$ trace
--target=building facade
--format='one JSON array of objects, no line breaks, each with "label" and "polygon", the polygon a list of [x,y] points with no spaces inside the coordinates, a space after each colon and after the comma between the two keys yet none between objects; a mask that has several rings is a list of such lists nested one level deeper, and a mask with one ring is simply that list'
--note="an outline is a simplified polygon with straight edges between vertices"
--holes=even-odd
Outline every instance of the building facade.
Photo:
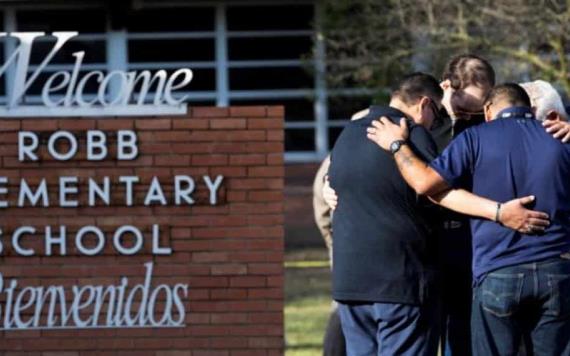
[{"label": "building facade", "polygon": [[[284,105],[286,109],[285,144],[287,162],[317,162],[326,155],[352,112],[368,105],[371,97],[365,91],[352,88],[327,90],[325,47],[319,28],[321,15],[318,3],[311,1],[238,1],[132,0],[127,1],[8,1],[0,5],[3,32],[28,31],[78,31],[79,35],[68,42],[41,74],[38,81],[56,71],[71,69],[74,59],[72,52],[86,51],[83,70],[175,70],[182,67],[192,68],[194,75],[193,81],[179,95],[187,95],[190,106],[269,105]],[[30,71],[35,69],[53,45],[48,38],[37,44],[32,53]],[[5,102],[5,86],[10,84],[11,68],[7,68],[0,89],[0,103]],[[3,38],[3,62],[7,59],[4,53],[12,53],[17,43],[14,39]],[[40,100],[41,88],[32,86],[25,100],[32,103]],[[94,93],[95,87],[87,86],[86,91]]]}]

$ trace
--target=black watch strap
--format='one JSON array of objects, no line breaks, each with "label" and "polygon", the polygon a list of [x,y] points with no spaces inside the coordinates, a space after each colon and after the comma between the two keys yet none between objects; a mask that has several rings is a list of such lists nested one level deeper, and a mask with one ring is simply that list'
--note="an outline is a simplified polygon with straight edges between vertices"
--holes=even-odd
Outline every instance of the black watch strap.
[{"label": "black watch strap", "polygon": [[407,144],[408,143],[404,140],[396,140],[390,144],[390,151],[392,155],[396,154],[401,148],[402,146]]}]

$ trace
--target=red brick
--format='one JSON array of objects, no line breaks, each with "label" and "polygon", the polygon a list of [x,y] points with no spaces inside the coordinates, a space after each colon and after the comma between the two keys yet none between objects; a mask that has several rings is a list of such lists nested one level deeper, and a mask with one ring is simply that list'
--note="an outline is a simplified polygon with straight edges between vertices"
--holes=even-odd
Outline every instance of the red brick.
[{"label": "red brick", "polygon": [[271,347],[282,347],[283,345],[283,341],[281,338],[275,337],[271,338],[269,337],[255,337],[253,338],[249,338],[249,346],[252,347],[266,348]]},{"label": "red brick", "polygon": [[235,117],[266,117],[267,113],[266,107],[258,106],[235,106],[230,108],[230,116]]},{"label": "red brick", "polygon": [[178,119],[173,119],[172,123],[173,125],[173,129],[177,130],[180,129],[208,129],[209,125],[209,121],[207,120],[199,120],[191,117],[189,117]]},{"label": "red brick", "polygon": [[0,131],[16,131],[20,130],[21,126],[21,120],[15,119],[10,120],[6,119],[2,119],[4,120],[0,120]]},{"label": "red brick", "polygon": [[266,159],[265,155],[261,154],[240,154],[238,155],[234,155],[230,156],[230,160],[229,164],[232,165],[263,165],[266,163]]},{"label": "red brick", "polygon": [[[2,142],[2,144],[17,144],[18,142],[18,136],[17,132],[3,132],[1,133],[0,134],[0,142]],[[34,129],[30,129],[28,130],[37,131]]]},{"label": "red brick", "polygon": [[[186,308],[185,327],[177,328],[30,331],[4,334],[3,352],[17,351],[23,354],[84,355],[119,354],[127,356],[222,355],[277,355],[283,352],[282,338],[283,304],[283,176],[282,107],[242,107],[238,108],[192,108],[189,115],[168,117],[0,120],[0,155],[3,163],[12,168],[0,168],[0,175],[9,177],[12,188],[21,176],[34,184],[45,177],[54,189],[59,176],[70,175],[80,176],[79,199],[84,205],[77,209],[49,208],[3,209],[3,232],[8,234],[19,226],[33,222],[34,226],[66,224],[69,234],[67,256],[22,257],[15,254],[9,240],[5,243],[1,272],[7,278],[18,278],[20,286],[60,285],[68,289],[75,285],[93,284],[97,285],[118,284],[121,277],[128,277],[130,286],[144,281],[144,263],[154,261],[153,285],[185,283],[190,286],[187,297],[183,301]],[[39,132],[43,143],[52,131],[63,129],[71,131],[80,138],[80,148],[84,145],[86,130],[105,129],[110,145],[110,157],[102,162],[87,162],[84,147],[71,162],[59,162],[46,155],[45,148],[39,151],[42,162],[17,162],[17,131],[24,128]],[[118,175],[138,175],[142,181],[135,186],[135,207],[125,207],[121,192],[124,188],[113,183],[112,206],[86,207],[84,189],[88,177],[99,178],[105,175],[116,181]],[[73,234],[84,225],[98,225],[105,232],[107,244],[101,255],[94,257],[80,256],[73,244]],[[114,228],[129,223],[142,229],[145,243],[140,252],[132,256],[119,256],[111,243]],[[112,158],[116,150],[114,129],[135,129],[137,133],[140,151],[137,160],[120,162]],[[195,206],[174,206],[170,204],[173,176],[179,174],[190,175],[196,179]],[[160,177],[169,205],[146,207],[141,204],[153,176]],[[200,176],[225,176],[219,195],[219,206],[209,206],[207,199],[209,194]],[[155,223],[160,225],[160,245],[173,248],[172,255],[151,255],[150,227]],[[23,244],[43,254],[43,240],[25,238]],[[164,310],[164,295],[160,294],[157,304],[157,314]],[[49,195],[56,201],[57,195],[55,191]],[[128,246],[131,237],[124,237]]]},{"label": "red brick", "polygon": [[249,120],[248,118],[248,128],[251,129],[280,129],[282,130],[284,126],[284,123],[282,119],[270,118],[266,118],[254,119],[250,118]]},{"label": "red brick", "polygon": [[247,127],[247,121],[244,119],[211,119],[210,122],[210,128],[215,129],[246,129]]},{"label": "red brick", "polygon": [[120,129],[128,130],[132,130],[134,127],[134,119],[98,119],[97,122],[97,128],[101,130],[122,130]]},{"label": "red brick", "polygon": [[190,165],[191,159],[189,155],[164,155],[159,156],[154,156],[154,164],[157,166],[168,166],[173,167],[188,166]]},{"label": "red brick", "polygon": [[242,275],[247,273],[247,266],[242,264],[222,264],[220,265],[214,265],[211,267],[211,271],[212,275]]},{"label": "red brick", "polygon": [[212,300],[233,300],[240,299],[242,300],[248,298],[248,291],[245,289],[230,288],[232,289],[218,289],[212,290],[210,296]]},{"label": "red brick", "polygon": [[267,157],[267,164],[270,165],[283,165],[284,163],[284,154],[280,153],[275,153],[273,154],[268,154]]},{"label": "red brick", "polygon": [[22,120],[22,130],[27,130],[36,132],[37,131],[56,131],[58,127],[58,121],[49,119],[45,119],[31,120]]},{"label": "red brick", "polygon": [[248,176],[251,177],[283,177],[284,175],[284,171],[283,167],[252,167],[248,168]]},{"label": "red brick", "polygon": [[280,288],[276,288],[272,289],[249,289],[248,292],[248,298],[251,299],[264,299],[262,300],[271,299],[281,299],[284,297],[283,290]]},{"label": "red brick", "polygon": [[262,275],[279,275],[283,273],[283,265],[279,263],[249,263],[248,266],[248,270],[250,274],[255,275],[257,274]]},{"label": "red brick", "polygon": [[212,168],[211,173],[213,175],[222,175],[225,177],[245,177],[247,174],[247,169],[244,167],[240,167],[237,166],[233,167],[218,167]]},{"label": "red brick", "polygon": [[201,118],[220,117],[224,117],[229,115],[229,111],[228,108],[218,107],[195,107],[191,108],[192,118]]},{"label": "red brick", "polygon": [[278,153],[282,154],[284,147],[283,143],[279,142],[249,142],[246,144],[247,148],[247,152],[258,153]]},{"label": "red brick", "polygon": [[267,131],[267,140],[270,141],[280,141],[280,142],[284,141],[284,130],[271,130]]},{"label": "red brick", "polygon": [[249,276],[245,277],[232,277],[230,280],[230,286],[235,287],[262,287],[266,286],[266,279],[263,277],[258,277]]},{"label": "red brick", "polygon": [[228,164],[228,155],[216,154],[208,154],[200,155],[196,154],[192,156],[192,166],[223,166]]},{"label": "red brick", "polygon": [[285,109],[284,106],[269,106],[267,109],[267,115],[270,117],[280,117],[280,118],[284,117],[285,113]]},{"label": "red brick", "polygon": [[224,252],[201,252],[199,253],[197,252],[192,254],[192,261],[200,263],[201,262],[205,262],[209,263],[216,262],[224,262],[228,261],[228,253]]},{"label": "red brick", "polygon": [[135,128],[142,130],[170,130],[172,127],[172,119],[158,119],[152,118],[154,119],[139,119],[135,121]]},{"label": "red brick", "polygon": [[214,324],[243,324],[248,322],[248,313],[225,313],[221,314],[213,314],[211,318],[211,323]]},{"label": "red brick", "polygon": [[80,131],[93,130],[96,128],[96,121],[93,119],[85,119],[74,119],[60,120],[58,123],[58,128],[62,130],[76,131]]},{"label": "red brick", "polygon": [[[154,141],[155,140],[158,142],[189,142],[192,134],[188,131],[157,131],[159,132],[153,132]],[[142,134],[138,134],[141,136],[141,141],[146,141],[142,139]]]},{"label": "red brick", "polygon": [[283,199],[283,192],[281,191],[250,191],[248,194],[248,200],[251,201],[259,201],[263,202],[278,201],[282,201]]}]

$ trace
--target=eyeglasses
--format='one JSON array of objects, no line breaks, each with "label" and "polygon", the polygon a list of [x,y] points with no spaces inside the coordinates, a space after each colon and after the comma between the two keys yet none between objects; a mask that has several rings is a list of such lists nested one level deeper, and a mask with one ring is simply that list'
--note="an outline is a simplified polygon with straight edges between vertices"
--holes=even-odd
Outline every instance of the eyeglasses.
[{"label": "eyeglasses", "polygon": [[473,117],[480,116],[484,116],[484,110],[479,111],[475,111],[459,110],[455,109],[454,112],[455,117],[462,118],[468,120],[472,119]]},{"label": "eyeglasses", "polygon": [[443,116],[441,113],[441,109],[438,108],[433,99],[429,98],[429,102],[430,108],[431,109],[434,116],[434,121],[436,121],[442,118]]},{"label": "eyeglasses", "polygon": [[483,110],[474,112],[470,111],[459,110],[455,110],[454,112],[457,116],[457,114],[469,115],[473,116],[474,115],[483,115],[484,113],[484,111]]}]

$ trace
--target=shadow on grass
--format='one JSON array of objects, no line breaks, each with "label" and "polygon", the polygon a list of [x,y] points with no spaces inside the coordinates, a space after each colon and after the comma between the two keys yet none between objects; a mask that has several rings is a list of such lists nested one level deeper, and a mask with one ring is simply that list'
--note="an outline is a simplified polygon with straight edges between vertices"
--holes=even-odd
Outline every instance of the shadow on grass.
[{"label": "shadow on grass", "polygon": [[331,285],[329,268],[286,268],[285,296],[286,300],[285,313],[286,343],[286,356],[312,356],[322,355],[322,342],[331,307],[331,300],[330,291]]}]

